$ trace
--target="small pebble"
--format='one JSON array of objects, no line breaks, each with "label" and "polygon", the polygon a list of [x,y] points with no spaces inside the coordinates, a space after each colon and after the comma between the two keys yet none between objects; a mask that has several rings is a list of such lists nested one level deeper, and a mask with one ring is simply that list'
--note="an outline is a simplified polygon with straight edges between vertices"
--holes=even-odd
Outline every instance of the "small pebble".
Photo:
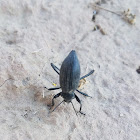
[{"label": "small pebble", "polygon": [[139,75],[140,73],[140,65],[139,68],[136,70]]},{"label": "small pebble", "polygon": [[125,115],[121,113],[119,116],[122,117]]},{"label": "small pebble", "polygon": [[95,17],[97,13],[95,10],[93,12],[92,21],[95,22]]}]

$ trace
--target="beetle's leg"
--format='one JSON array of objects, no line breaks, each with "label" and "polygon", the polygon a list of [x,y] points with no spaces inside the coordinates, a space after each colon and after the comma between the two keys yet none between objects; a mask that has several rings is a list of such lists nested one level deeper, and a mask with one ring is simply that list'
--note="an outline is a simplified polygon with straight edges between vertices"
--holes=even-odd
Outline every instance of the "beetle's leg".
[{"label": "beetle's leg", "polygon": [[57,72],[58,75],[60,72],[59,68],[57,68],[52,62],[51,64],[52,68]]},{"label": "beetle's leg", "polygon": [[54,99],[59,97],[61,94],[61,92],[57,94],[53,97],[52,102],[52,106],[54,106]]},{"label": "beetle's leg", "polygon": [[50,113],[52,113],[60,104],[64,102],[64,100],[58,104]]},{"label": "beetle's leg", "polygon": [[[48,90],[56,90],[61,88],[62,87],[58,87],[54,88],[49,88]],[[46,88],[47,89],[47,87],[43,87]]]},{"label": "beetle's leg", "polygon": [[79,98],[75,93],[75,97],[76,99],[80,104],[80,108],[79,112],[84,115],[86,114],[82,112],[81,113],[82,105],[81,100]]},{"label": "beetle's leg", "polygon": [[94,71],[93,69],[92,71],[91,71],[87,74],[84,76],[80,78],[80,80],[85,78],[91,75]]},{"label": "beetle's leg", "polygon": [[75,90],[85,96],[89,97],[93,98],[87,94],[82,92],[77,89]]},{"label": "beetle's leg", "polygon": [[71,103],[76,114],[77,116],[77,113],[73,104],[71,100]]}]

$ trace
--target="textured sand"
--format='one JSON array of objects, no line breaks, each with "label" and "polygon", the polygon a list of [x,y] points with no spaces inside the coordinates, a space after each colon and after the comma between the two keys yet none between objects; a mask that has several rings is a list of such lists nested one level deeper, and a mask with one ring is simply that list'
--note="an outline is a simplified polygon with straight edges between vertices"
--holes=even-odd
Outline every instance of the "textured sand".
[{"label": "textured sand", "polygon": [[[121,11],[129,9],[136,15],[137,23],[132,26],[116,15],[102,10],[97,14],[95,24],[92,19],[93,8],[89,7],[90,3],[96,1],[88,0],[26,0],[21,1],[17,0],[0,0],[0,85],[8,78],[16,79],[7,81],[0,89],[0,140],[140,140],[140,75],[135,71],[140,65],[140,1],[124,0],[104,0],[101,6],[114,11]],[[59,77],[51,67],[49,63],[53,63],[60,68],[62,62],[72,49],[76,50],[81,66],[81,76],[94,69],[95,73],[86,79],[88,82],[80,89],[94,98],[87,98],[77,93],[82,102],[83,106],[82,111],[86,113],[85,117],[80,115],[76,116],[71,104],[62,104],[56,111],[49,115],[49,109],[46,105],[51,103],[52,96],[62,90],[52,91],[43,90],[44,85],[48,88],[53,87],[53,82],[59,87]],[[98,24],[106,31],[107,35],[102,35],[100,31],[93,31],[94,25]],[[79,105],[74,98],[73,103],[78,111]],[[54,101],[56,106],[62,100],[61,97]]]}]

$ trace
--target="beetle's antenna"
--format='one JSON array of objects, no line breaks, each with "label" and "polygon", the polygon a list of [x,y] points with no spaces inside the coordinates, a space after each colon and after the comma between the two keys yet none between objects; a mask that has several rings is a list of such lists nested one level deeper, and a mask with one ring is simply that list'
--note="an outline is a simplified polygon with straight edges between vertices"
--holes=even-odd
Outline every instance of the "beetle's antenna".
[{"label": "beetle's antenna", "polygon": [[64,100],[58,104],[50,113],[52,113],[60,104],[64,102]]},{"label": "beetle's antenna", "polygon": [[71,103],[76,114],[77,116],[77,113],[72,102]]}]

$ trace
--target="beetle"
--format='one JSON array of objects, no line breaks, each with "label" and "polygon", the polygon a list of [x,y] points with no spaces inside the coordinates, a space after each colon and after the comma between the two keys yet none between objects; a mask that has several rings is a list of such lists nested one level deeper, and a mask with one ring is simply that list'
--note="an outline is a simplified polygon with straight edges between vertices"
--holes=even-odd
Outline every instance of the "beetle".
[{"label": "beetle", "polygon": [[85,96],[90,97],[92,97],[87,94],[82,92],[77,89],[79,84],[79,82],[80,80],[85,78],[92,74],[95,71],[93,70],[89,72],[89,73],[84,76],[83,75],[80,79],[80,66],[78,58],[75,50],[72,50],[69,54],[65,59],[62,64],[60,69],[60,71],[58,67],[56,67],[52,62],[51,65],[52,67],[56,73],[60,75],[59,78],[60,83],[60,87],[52,88],[47,89],[50,90],[56,90],[61,88],[62,90],[63,91],[59,93],[54,96],[52,100],[52,105],[50,106],[54,106],[54,99],[58,98],[61,95],[64,100],[57,105],[53,110],[52,112],[63,102],[71,103],[77,115],[77,113],[72,102],[72,99],[76,98],[76,99],[79,103],[80,104],[80,108],[79,113],[85,115],[85,114],[81,112],[82,106],[81,102],[79,98],[74,92],[76,91],[80,93]]}]

